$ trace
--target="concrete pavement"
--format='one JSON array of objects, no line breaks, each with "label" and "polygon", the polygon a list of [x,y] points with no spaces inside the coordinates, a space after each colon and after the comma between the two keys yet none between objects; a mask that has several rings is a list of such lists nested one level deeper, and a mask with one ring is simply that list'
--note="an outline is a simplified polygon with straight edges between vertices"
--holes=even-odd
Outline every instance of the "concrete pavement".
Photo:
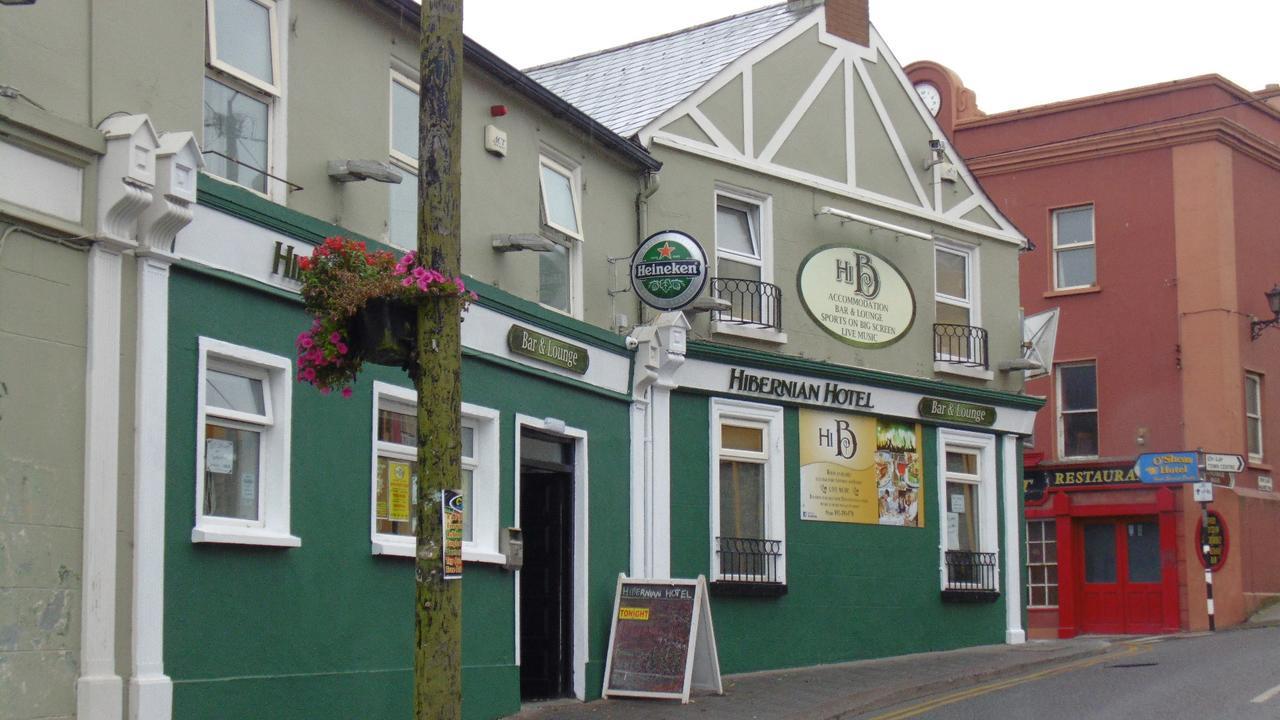
[{"label": "concrete pavement", "polygon": [[725,676],[723,696],[695,695],[688,705],[662,700],[610,699],[581,704],[560,702],[526,706],[521,713],[509,717],[513,720],[676,720],[695,718],[702,720],[832,720],[850,717],[924,695],[967,687],[1000,678],[1015,676],[1109,651],[1113,643],[1107,639],[1092,637],[1068,640],[1036,641],[1017,646],[997,645],[803,668]]}]

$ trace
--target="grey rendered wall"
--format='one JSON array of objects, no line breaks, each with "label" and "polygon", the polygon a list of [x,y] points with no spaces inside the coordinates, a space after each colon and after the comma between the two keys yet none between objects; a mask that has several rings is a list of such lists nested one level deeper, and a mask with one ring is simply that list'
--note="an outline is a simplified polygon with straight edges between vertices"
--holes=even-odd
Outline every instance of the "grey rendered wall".
[{"label": "grey rendered wall", "polygon": [[[13,719],[68,717],[74,714],[80,628],[83,486],[86,269],[84,254],[16,231],[8,235],[0,246],[0,699],[0,714]],[[11,227],[0,222],[0,236]]]},{"label": "grey rendered wall", "polygon": [[[981,325],[988,330],[993,369],[999,361],[1016,357],[1021,342],[1017,282],[1017,248],[1011,244],[991,240],[813,188],[656,145],[654,155],[664,163],[661,187],[649,203],[649,227],[682,229],[693,235],[714,256],[715,236],[714,192],[717,182],[769,195],[773,199],[774,281],[783,293],[783,329],[789,340],[784,346],[713,333],[704,314],[694,321],[694,337],[831,362],[1008,391],[1021,390],[1021,373],[996,373],[990,382],[934,372],[932,326],[934,322],[933,243],[854,223],[842,223],[830,216],[815,217],[818,208],[829,206],[959,241],[979,245],[981,308]],[[881,256],[899,268],[914,291],[917,315],[910,331],[894,344],[878,349],[859,348],[837,341],[821,329],[805,312],[798,298],[797,277],[801,262],[810,251],[827,244],[855,245]]]}]

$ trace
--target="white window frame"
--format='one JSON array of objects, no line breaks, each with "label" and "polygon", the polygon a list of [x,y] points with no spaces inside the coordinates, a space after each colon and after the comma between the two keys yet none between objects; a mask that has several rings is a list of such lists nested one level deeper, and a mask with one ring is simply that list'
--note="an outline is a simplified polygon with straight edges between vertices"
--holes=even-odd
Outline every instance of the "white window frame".
[{"label": "white window frame", "polygon": [[[506,559],[499,551],[499,450],[500,446],[499,411],[465,402],[461,404],[462,424],[473,429],[474,465],[467,464],[473,471],[473,497],[465,499],[472,504],[472,540],[463,542],[463,560],[469,562],[504,563]],[[416,556],[415,537],[378,532],[376,511],[377,493],[377,462],[380,454],[416,461],[416,449],[406,450],[407,446],[379,441],[378,436],[378,412],[383,403],[416,409],[418,396],[414,390],[378,381],[374,381],[372,397],[370,505],[369,510],[372,554],[408,557]]]},{"label": "white window frame", "polygon": [[[416,95],[420,95],[420,85],[405,74],[392,67],[389,71],[388,96],[388,152],[390,163],[404,174],[417,180],[419,162],[417,158],[405,154],[394,147],[395,129],[395,89],[397,85],[411,91]],[[386,240],[388,244],[398,248],[406,247],[394,242],[392,237],[391,208],[391,195],[395,190],[395,185],[388,184],[388,202]],[[416,238],[414,243],[410,243],[408,249],[416,249]]]},{"label": "white window frame", "polygon": [[[302,540],[290,533],[290,480],[292,363],[288,358],[206,337],[200,337],[197,375],[195,525],[192,531],[192,542],[203,542],[293,547],[299,546]],[[258,487],[259,511],[257,521],[205,515],[203,511],[205,484],[205,425],[208,418],[261,429]],[[257,416],[208,407],[205,386],[209,368],[263,380],[265,416]]]},{"label": "white window frame", "polygon": [[[268,9],[269,36],[271,40],[272,71],[275,83],[268,83],[251,75],[220,59],[217,54],[216,5],[219,0],[206,0],[206,77],[233,90],[257,99],[267,105],[267,133],[266,168],[256,169],[265,174],[265,193],[245,185],[241,186],[256,194],[281,204],[286,203],[288,186],[273,176],[287,176],[287,79],[284,70],[288,65],[288,42],[287,23],[278,22],[279,15],[288,18],[291,0],[249,0]],[[233,182],[228,179],[209,173],[227,182]],[[202,131],[201,146],[205,145]],[[202,83],[201,91],[202,101],[204,92]]]},{"label": "white window frame", "polygon": [[720,533],[720,458],[727,453],[722,447],[721,426],[726,422],[738,422],[764,428],[765,451],[759,454],[733,450],[727,451],[728,455],[764,459],[765,539],[781,541],[781,552],[777,566],[777,581],[786,585],[786,555],[787,551],[785,497],[785,470],[784,407],[722,398],[711,398],[710,403],[710,518],[709,528],[711,581],[722,580],[716,539]]},{"label": "white window frame", "polygon": [[[1057,558],[1052,562],[1045,561],[1043,549],[1047,547],[1047,543],[1052,543],[1056,549],[1057,544],[1056,529],[1056,518],[1030,518],[1025,521],[1028,528],[1026,532],[1027,564],[1027,608],[1057,608],[1059,604],[1033,604],[1034,593],[1030,592],[1033,587],[1044,589],[1046,600],[1048,596],[1048,589],[1053,588],[1060,593],[1060,574],[1059,581],[1050,583],[1047,578],[1044,583],[1034,583],[1031,578],[1033,566],[1046,568],[1046,577],[1048,567],[1060,567]],[[1032,563],[1030,559],[1030,550],[1032,543],[1030,536],[1029,528],[1032,523],[1040,523],[1042,532],[1041,540],[1037,541],[1042,546],[1042,563]],[[1044,533],[1048,531],[1044,524],[1053,523],[1053,539],[1049,541]]]},{"label": "white window frame", "polygon": [[[978,247],[935,239],[935,261],[934,265],[935,275],[935,303],[939,303],[967,309],[969,313],[969,327],[981,327],[980,282],[978,261],[979,253]],[[962,298],[946,294],[938,289],[937,276],[937,252],[947,253],[963,257],[966,263],[966,286],[969,297]]]},{"label": "white window frame", "polygon": [[[715,185],[712,207],[712,227],[718,228],[718,212],[722,199],[730,206],[748,210],[749,223],[754,223],[759,258],[728,250],[722,250],[718,238],[715,238],[715,275],[718,275],[719,260],[722,254],[728,260],[760,267],[760,281],[774,284],[772,195],[720,182]],[[786,333],[773,328],[760,328],[747,326],[731,321],[713,321],[711,328],[714,333],[731,335],[775,343],[787,343]]]},{"label": "white window frame", "polygon": [[219,0],[206,0],[207,22],[208,26],[207,41],[207,61],[210,66],[246,84],[273,96],[279,96],[283,93],[281,88],[280,37],[278,33],[277,9],[275,0],[247,0],[268,10],[268,35],[271,42],[270,52],[273,78],[275,83],[268,82],[254,76],[219,58],[217,50],[216,7]]},{"label": "white window frame", "polygon": [[[1100,413],[1100,402],[1097,364],[1096,360],[1083,360],[1085,361],[1059,363],[1055,365],[1054,378],[1056,410],[1055,422],[1056,426],[1057,454],[1059,458],[1091,458],[1098,457],[1101,450]],[[1092,410],[1078,409],[1068,411],[1064,410],[1063,395],[1063,380],[1062,369],[1072,367],[1082,367],[1092,365],[1094,369],[1095,391],[1095,406]],[[1064,414],[1075,414],[1093,412],[1095,416],[1095,429],[1097,452],[1091,455],[1066,455]]]},{"label": "white window frame", "polygon": [[[1098,286],[1098,267],[1096,245],[1096,208],[1091,202],[1078,205],[1053,209],[1051,214],[1053,256],[1052,264],[1053,280],[1053,289],[1058,290],[1069,290],[1093,288]],[[1093,282],[1088,284],[1066,286],[1059,284],[1058,259],[1060,252],[1084,248],[1089,247],[1094,248]],[[1059,245],[1058,238],[1058,218],[1061,213],[1077,211],[1086,208],[1090,208],[1090,241],[1086,243],[1079,243],[1067,245]]]},{"label": "white window frame", "polygon": [[[555,312],[580,319],[583,315],[583,295],[582,246],[585,241],[585,229],[583,223],[582,190],[582,166],[574,162],[566,155],[543,145],[539,152],[538,176],[539,196],[539,218],[546,237],[568,251],[569,295],[568,310],[541,303],[539,305]],[[542,172],[543,166],[569,179],[576,220],[579,230],[576,232],[552,222],[545,198],[546,192]]]},{"label": "white window frame", "polygon": [[[1263,411],[1263,393],[1264,385],[1261,373],[1245,372],[1245,409],[1246,451],[1251,462],[1259,463],[1263,461],[1265,457]],[[1251,435],[1248,422],[1251,418],[1257,421],[1258,432],[1256,454],[1250,447]],[[1248,400],[1250,384],[1256,385],[1257,408],[1250,408]]]},{"label": "white window frame", "polygon": [[[978,552],[995,554],[995,575],[993,588],[1001,588],[999,530],[1001,522],[997,508],[998,479],[996,473],[996,438],[992,435],[939,427],[937,445],[937,476],[938,518],[940,538],[939,547],[939,586],[945,590],[948,586],[946,552],[952,549],[949,545],[947,514],[947,482],[968,484],[975,487],[978,530]],[[948,449],[978,455],[978,472],[976,476],[963,475],[947,472],[946,456]]]}]

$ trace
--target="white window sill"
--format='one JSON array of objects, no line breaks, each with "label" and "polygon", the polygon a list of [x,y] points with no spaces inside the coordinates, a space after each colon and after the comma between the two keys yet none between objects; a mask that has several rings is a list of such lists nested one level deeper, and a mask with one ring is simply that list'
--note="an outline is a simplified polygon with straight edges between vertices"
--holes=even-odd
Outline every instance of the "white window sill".
[{"label": "white window sill", "polygon": [[215,527],[202,527],[198,526],[192,529],[192,543],[216,543],[284,547],[298,547],[302,544],[300,538],[291,534],[259,528]]},{"label": "white window sill", "polygon": [[785,344],[788,340],[786,333],[776,329],[746,326],[738,323],[711,321],[711,331],[716,334],[728,335],[777,344]]},{"label": "white window sill", "polygon": [[[416,556],[416,545],[414,541],[407,542],[389,539],[373,539],[372,544],[372,550],[371,554],[411,558]],[[474,562],[496,564],[506,564],[506,556],[493,551],[474,549],[463,547],[463,562]]]},{"label": "white window sill", "polygon": [[933,368],[935,373],[947,374],[982,380],[993,380],[994,374],[991,370],[978,367],[970,367],[954,363],[939,361],[935,361]]}]

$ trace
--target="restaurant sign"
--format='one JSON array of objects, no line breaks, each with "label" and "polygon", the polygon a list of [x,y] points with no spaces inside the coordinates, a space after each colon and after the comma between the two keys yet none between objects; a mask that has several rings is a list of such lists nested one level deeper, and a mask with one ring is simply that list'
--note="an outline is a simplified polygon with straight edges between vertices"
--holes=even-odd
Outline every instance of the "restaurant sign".
[{"label": "restaurant sign", "polygon": [[589,352],[587,348],[572,344],[521,326],[513,324],[510,328],[507,336],[508,348],[512,353],[535,359],[579,374],[585,374],[589,365]]},{"label": "restaurant sign", "polygon": [[1134,467],[1111,468],[1080,467],[1076,468],[1028,472],[1024,477],[1024,499],[1029,502],[1040,501],[1048,489],[1075,489],[1124,484],[1139,483],[1143,482]]},{"label": "restaurant sign", "polygon": [[993,426],[996,420],[996,408],[988,406],[930,397],[923,397],[918,404],[918,412],[922,418],[945,422],[984,426],[989,427]]},{"label": "restaurant sign", "polygon": [[843,342],[859,347],[872,348],[882,347],[897,341],[910,329],[915,317],[915,303],[912,291],[904,276],[891,263],[869,252],[848,246],[826,246],[811,253],[802,261],[798,279],[800,300],[807,313],[824,331]]}]

